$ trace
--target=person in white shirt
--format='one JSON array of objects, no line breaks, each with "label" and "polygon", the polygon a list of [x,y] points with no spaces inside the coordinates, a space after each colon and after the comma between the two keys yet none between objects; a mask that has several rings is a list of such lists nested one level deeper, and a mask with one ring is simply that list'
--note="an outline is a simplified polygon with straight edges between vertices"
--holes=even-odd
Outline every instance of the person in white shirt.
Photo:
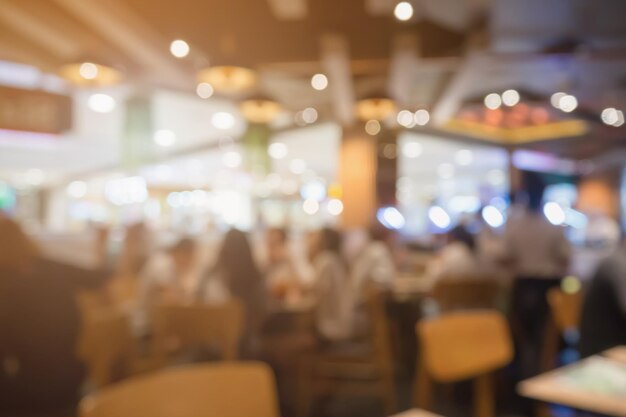
[{"label": "person in white shirt", "polygon": [[351,275],[352,283],[357,294],[362,294],[365,287],[369,284],[373,284],[384,291],[390,288],[396,275],[396,267],[389,243],[389,235],[388,230],[378,223],[370,228],[368,239],[356,256],[352,264]]},{"label": "person in white shirt", "polygon": [[355,293],[344,261],[341,255],[342,238],[339,232],[330,228],[324,228],[310,236],[309,243],[309,255],[315,271],[314,292],[317,303],[315,315],[315,324],[318,335],[322,343],[330,343],[348,340],[353,336],[354,330],[355,306]]},{"label": "person in white shirt", "polygon": [[447,236],[448,242],[439,253],[427,266],[426,274],[433,284],[437,281],[444,279],[468,279],[480,277],[480,263],[476,253],[476,245],[474,236],[463,226],[459,225],[450,231]]}]

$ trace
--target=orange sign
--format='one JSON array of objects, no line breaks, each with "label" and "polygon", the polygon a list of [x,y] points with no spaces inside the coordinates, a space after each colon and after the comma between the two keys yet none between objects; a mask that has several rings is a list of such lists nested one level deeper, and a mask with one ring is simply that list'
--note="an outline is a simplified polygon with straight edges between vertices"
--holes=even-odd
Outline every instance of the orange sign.
[{"label": "orange sign", "polygon": [[58,134],[71,128],[72,102],[71,97],[37,90],[29,90],[0,86],[0,129]]}]

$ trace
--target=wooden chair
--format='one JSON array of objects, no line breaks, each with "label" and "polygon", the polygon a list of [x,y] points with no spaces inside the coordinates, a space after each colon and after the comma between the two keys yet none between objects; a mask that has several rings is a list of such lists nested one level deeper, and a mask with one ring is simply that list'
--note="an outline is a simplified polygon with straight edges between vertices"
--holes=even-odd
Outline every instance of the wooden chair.
[{"label": "wooden chair", "polygon": [[130,379],[102,390],[84,399],[79,406],[79,417],[87,417],[237,417],[247,416],[262,417],[279,417],[274,376],[267,365],[256,362],[230,362],[201,365],[196,365],[174,368]]},{"label": "wooden chair", "polygon": [[369,396],[381,398],[384,404],[386,414],[390,415],[395,411],[397,402],[390,335],[383,294],[373,288],[368,288],[366,298],[366,308],[370,323],[368,337],[361,343],[347,343],[310,356],[303,359],[299,373],[298,414],[302,417],[308,415],[312,401],[316,397],[322,395]]},{"label": "wooden chair", "polygon": [[417,324],[417,332],[421,348],[420,363],[415,384],[415,398],[416,406],[427,410],[431,408],[432,396],[432,382],[449,383],[470,379],[475,379],[474,408],[476,417],[494,417],[494,405],[493,390],[490,373],[508,364],[513,359],[513,347],[508,325],[504,317],[496,311],[485,310],[479,311],[450,313],[434,319],[424,320]]},{"label": "wooden chair", "polygon": [[153,327],[154,331],[153,348],[153,353],[159,362],[164,362],[173,354],[187,348],[201,347],[206,348],[217,348],[224,360],[237,360],[240,340],[242,336],[244,321],[243,307],[240,302],[232,300],[226,303],[215,305],[157,305],[153,311]]},{"label": "wooden chair", "polygon": [[500,292],[500,288],[496,279],[466,277],[468,278],[458,278],[450,277],[438,280],[432,291],[432,296],[438,304],[441,312],[449,312],[458,310],[479,309],[494,309],[497,305],[497,299]]},{"label": "wooden chair", "polygon": [[88,316],[83,316],[82,327],[77,350],[77,355],[85,363],[88,373],[88,380],[95,389],[111,383],[115,381],[116,377],[124,376],[130,372],[131,364],[135,354],[133,338],[131,333],[130,320],[128,313],[119,309],[110,308],[90,312]]},{"label": "wooden chair", "polygon": [[542,356],[542,370],[546,372],[556,367],[556,357],[558,353],[560,337],[570,330],[576,330],[579,328],[580,316],[582,311],[583,295],[581,291],[571,294],[566,293],[558,288],[552,288],[547,295],[547,299],[550,310],[550,318],[547,324]]}]

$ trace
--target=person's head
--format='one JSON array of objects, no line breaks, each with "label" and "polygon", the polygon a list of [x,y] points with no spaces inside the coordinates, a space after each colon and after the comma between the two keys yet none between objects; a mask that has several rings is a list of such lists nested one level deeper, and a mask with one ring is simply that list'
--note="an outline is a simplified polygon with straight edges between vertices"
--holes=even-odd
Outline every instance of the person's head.
[{"label": "person's head", "polygon": [[325,227],[310,235],[308,244],[309,246],[308,250],[310,259],[314,259],[319,254],[325,252],[331,252],[341,256],[342,242],[342,236],[337,230],[327,227]]},{"label": "person's head", "polygon": [[246,233],[234,228],[228,231],[224,237],[217,261],[217,268],[231,281],[250,281],[260,279],[260,275],[254,259],[251,247]]},{"label": "person's head", "polygon": [[449,232],[449,239],[450,243],[457,242],[465,244],[470,250],[474,251],[475,247],[475,239],[473,235],[462,225],[458,225]]},{"label": "person's head", "polygon": [[196,244],[192,239],[188,238],[182,238],[177,242],[170,247],[168,251],[172,257],[176,266],[180,270],[184,270],[190,268],[193,264],[195,260],[196,248]]},{"label": "person's head", "polygon": [[38,250],[35,244],[23,231],[17,222],[3,216],[0,219],[0,269],[20,272],[28,268],[38,254]]},{"label": "person's head", "polygon": [[270,262],[276,262],[280,261],[285,254],[285,249],[287,242],[287,238],[288,234],[286,229],[280,228],[271,228],[266,231],[265,238],[267,247],[268,257]]}]

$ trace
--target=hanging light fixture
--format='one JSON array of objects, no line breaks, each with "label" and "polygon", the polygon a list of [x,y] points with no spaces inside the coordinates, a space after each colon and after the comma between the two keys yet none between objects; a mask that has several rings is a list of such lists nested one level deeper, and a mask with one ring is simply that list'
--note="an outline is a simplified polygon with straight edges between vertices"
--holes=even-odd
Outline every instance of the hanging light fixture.
[{"label": "hanging light fixture", "polygon": [[281,105],[277,102],[267,97],[261,96],[256,96],[245,100],[240,103],[240,110],[244,116],[249,122],[256,123],[262,123],[266,124],[272,122],[278,115],[282,109]]},{"label": "hanging light fixture", "polygon": [[203,69],[198,72],[197,78],[199,83],[207,83],[213,86],[215,90],[220,93],[229,95],[240,94],[250,91],[257,84],[257,75],[255,71],[249,68],[237,66],[214,66]]},{"label": "hanging light fixture", "polygon": [[108,66],[91,62],[80,62],[76,63],[72,63],[62,66],[59,71],[59,75],[75,85],[82,87],[104,87],[118,84],[122,79],[122,75],[120,71]]},{"label": "hanging light fixture", "polygon": [[395,102],[389,98],[383,95],[375,95],[377,96],[367,97],[356,102],[356,116],[362,121],[376,120],[381,121],[392,115],[396,110]]}]

